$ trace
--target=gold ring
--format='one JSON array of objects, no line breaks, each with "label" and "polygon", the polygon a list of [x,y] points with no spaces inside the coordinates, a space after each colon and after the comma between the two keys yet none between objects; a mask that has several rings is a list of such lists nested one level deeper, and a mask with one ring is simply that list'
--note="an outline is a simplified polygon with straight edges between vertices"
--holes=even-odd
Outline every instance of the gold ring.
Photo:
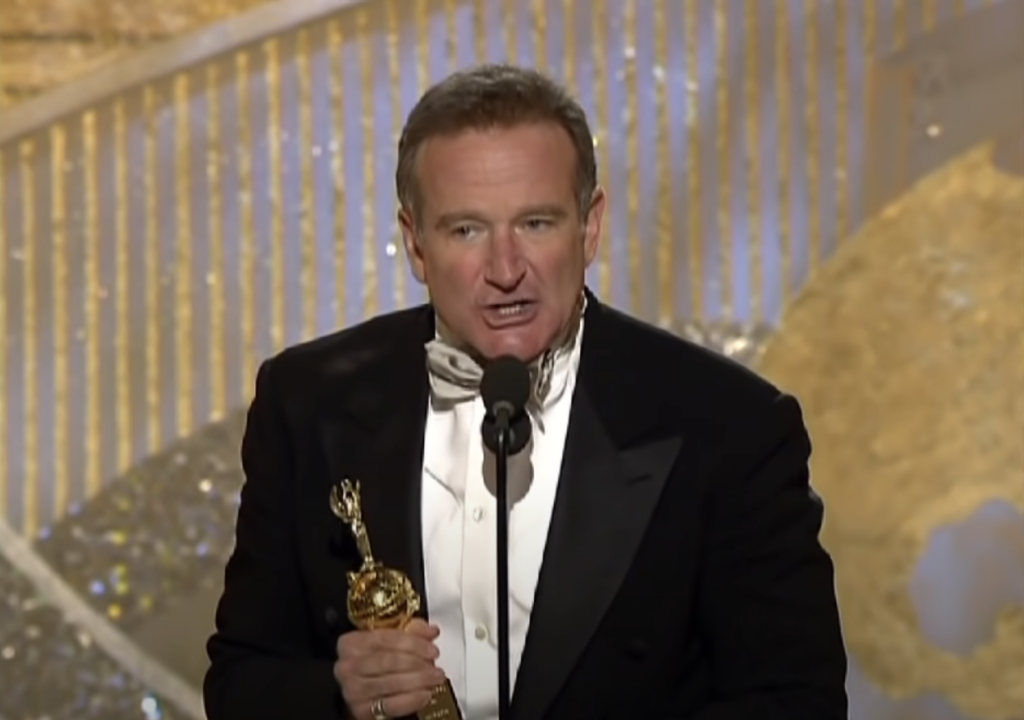
[{"label": "gold ring", "polygon": [[372,702],[370,710],[373,716],[373,720],[390,720],[390,717],[384,709],[384,704],[385,700],[382,698]]}]

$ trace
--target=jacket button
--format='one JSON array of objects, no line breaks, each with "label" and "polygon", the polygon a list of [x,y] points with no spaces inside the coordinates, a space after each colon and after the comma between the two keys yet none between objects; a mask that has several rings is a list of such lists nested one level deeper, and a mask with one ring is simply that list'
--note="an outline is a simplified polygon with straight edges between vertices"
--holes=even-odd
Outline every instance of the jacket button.
[{"label": "jacket button", "polygon": [[325,620],[328,625],[332,627],[336,626],[338,622],[338,614],[336,610],[332,607],[328,607],[324,615]]}]

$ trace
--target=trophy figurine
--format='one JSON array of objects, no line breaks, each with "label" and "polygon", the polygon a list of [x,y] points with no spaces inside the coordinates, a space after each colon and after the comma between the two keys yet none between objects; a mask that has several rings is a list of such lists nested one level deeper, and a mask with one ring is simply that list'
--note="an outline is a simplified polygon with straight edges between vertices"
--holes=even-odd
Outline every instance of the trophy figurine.
[{"label": "trophy figurine", "polygon": [[[355,627],[362,630],[383,629],[401,629],[419,612],[421,604],[419,596],[408,577],[401,571],[385,567],[373,557],[367,530],[362,518],[359,482],[346,479],[339,485],[332,488],[330,502],[332,513],[349,526],[362,559],[360,570],[347,573],[348,586],[347,609],[349,618]],[[433,689],[431,702],[416,714],[419,720],[462,720],[462,716],[448,680]]]}]

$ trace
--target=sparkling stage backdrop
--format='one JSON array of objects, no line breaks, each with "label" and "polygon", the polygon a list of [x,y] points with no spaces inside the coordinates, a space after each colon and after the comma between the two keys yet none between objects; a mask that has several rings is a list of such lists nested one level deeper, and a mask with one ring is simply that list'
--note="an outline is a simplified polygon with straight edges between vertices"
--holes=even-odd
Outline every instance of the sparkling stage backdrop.
[{"label": "sparkling stage backdrop", "polygon": [[[1019,430],[1024,422],[1024,180],[1024,53],[1019,42],[1024,0],[475,0],[307,0],[272,5],[138,61],[173,70],[123,87],[113,71],[93,77],[89,102],[71,103],[57,91],[4,114],[0,129],[0,716],[19,718],[200,717],[201,648],[231,540],[240,476],[236,451],[257,362],[283,346],[425,298],[407,271],[394,221],[394,144],[405,115],[426,86],[453,70],[484,59],[538,65],[572,87],[594,120],[602,181],[612,197],[604,250],[588,281],[603,298],[760,368],[804,401],[817,447],[813,478],[829,505],[825,541],[835,555],[850,657],[853,720],[1013,720],[1024,717],[1024,448]],[[225,51],[168,64],[208,45]],[[258,24],[251,43],[235,39]]]}]

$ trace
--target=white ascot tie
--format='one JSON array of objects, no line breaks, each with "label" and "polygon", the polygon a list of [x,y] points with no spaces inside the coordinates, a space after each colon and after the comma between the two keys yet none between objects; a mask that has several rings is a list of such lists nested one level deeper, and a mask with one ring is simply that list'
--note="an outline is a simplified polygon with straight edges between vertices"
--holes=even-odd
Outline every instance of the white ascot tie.
[{"label": "white ascot tie", "polygon": [[[483,373],[483,367],[467,353],[452,346],[439,338],[426,344],[428,371],[431,389],[431,399],[435,406],[443,408],[474,400],[479,394]],[[552,372],[559,353],[555,349],[544,352],[540,359],[530,364],[531,394],[526,407],[531,414],[539,413],[551,389]]]},{"label": "white ascot tie", "polygon": [[[481,364],[466,352],[453,346],[438,336],[425,345],[432,401],[436,407],[445,408],[478,398],[483,372]],[[584,295],[572,330],[559,346],[546,351],[529,366],[531,381],[531,395],[526,408],[536,420],[551,395],[554,370],[558,359],[570,353],[576,342],[586,305],[586,299]]]}]

